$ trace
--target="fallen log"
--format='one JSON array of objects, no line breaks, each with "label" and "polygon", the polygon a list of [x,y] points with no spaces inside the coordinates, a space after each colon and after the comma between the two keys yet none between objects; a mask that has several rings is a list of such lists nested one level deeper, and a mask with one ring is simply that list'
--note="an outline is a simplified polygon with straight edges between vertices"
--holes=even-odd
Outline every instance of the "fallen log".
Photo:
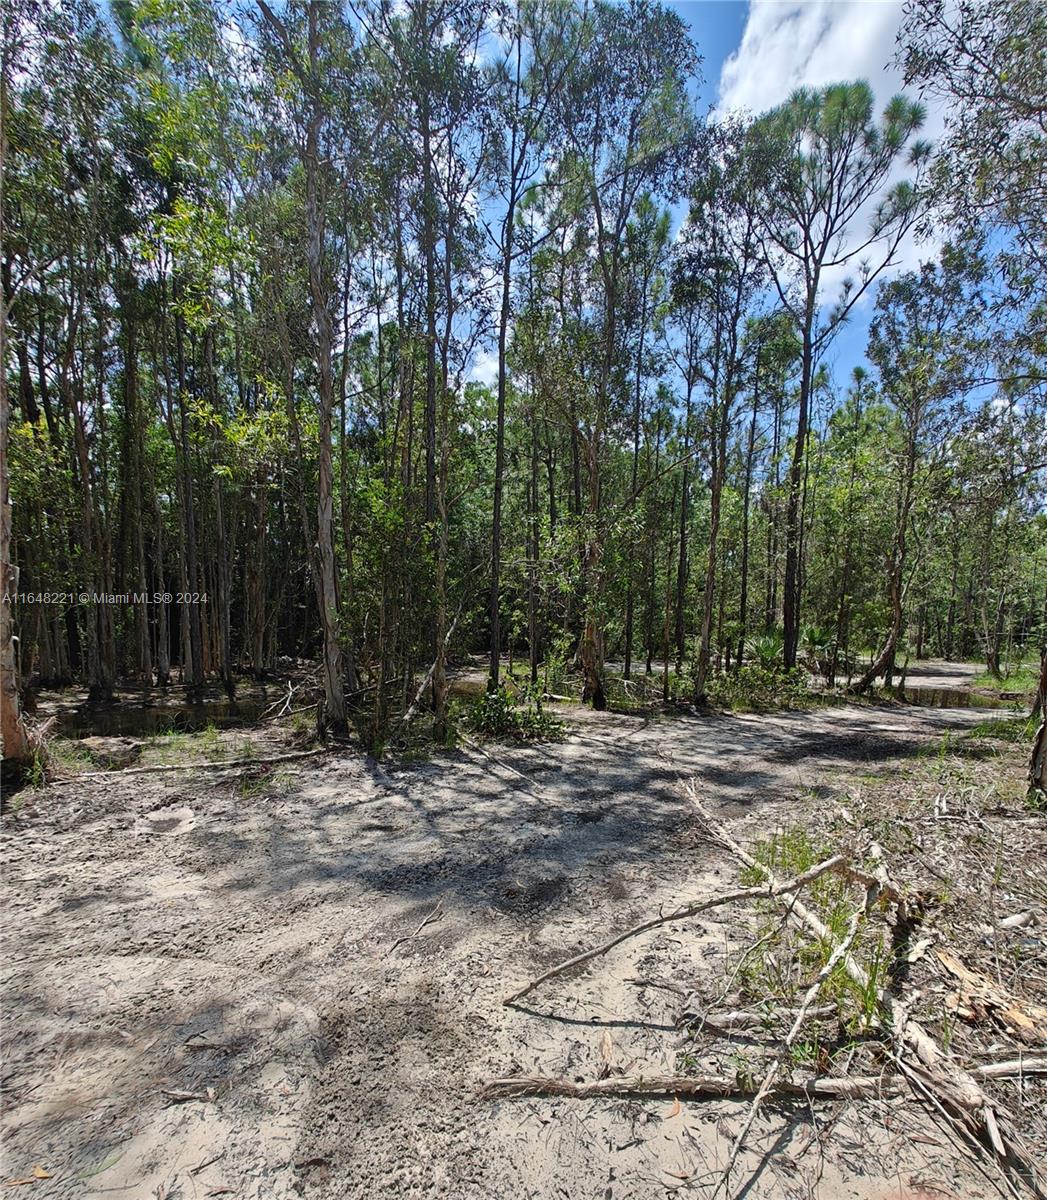
[{"label": "fallen log", "polygon": [[[733,1076],[667,1076],[609,1078],[584,1082],[577,1082],[553,1077],[519,1076],[489,1081],[480,1094],[487,1098],[535,1096],[560,1096],[582,1099],[601,1097],[675,1096],[699,1099],[749,1099],[757,1093],[757,1086]],[[887,1098],[904,1094],[909,1087],[899,1075],[853,1077],[814,1077],[798,1080],[783,1077],[773,1084],[768,1094],[776,1096],[839,1099],[880,1097]]]},{"label": "fallen log", "polygon": [[[481,1095],[487,1098],[558,1096],[583,1099],[603,1097],[615,1098],[677,1096],[697,1099],[750,1099],[756,1092],[757,1086],[736,1076],[656,1076],[612,1077],[588,1081],[574,1081],[555,1077],[515,1076],[492,1080],[481,1089]],[[886,1074],[849,1077],[815,1076],[797,1080],[787,1077],[780,1078],[769,1091],[772,1096],[831,1099],[892,1098],[907,1094],[910,1086],[903,1076]],[[1047,1056],[1035,1056],[972,1068],[970,1074],[979,1079],[1003,1080],[1047,1076]]]}]

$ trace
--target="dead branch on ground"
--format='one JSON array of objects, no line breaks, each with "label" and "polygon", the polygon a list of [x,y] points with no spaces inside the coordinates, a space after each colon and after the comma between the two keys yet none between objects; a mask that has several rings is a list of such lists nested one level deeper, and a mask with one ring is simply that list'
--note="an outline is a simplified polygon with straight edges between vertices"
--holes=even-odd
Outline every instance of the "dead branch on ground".
[{"label": "dead branch on ground", "polygon": [[[971,1133],[985,1138],[993,1148],[1001,1167],[1011,1167],[1037,1197],[1047,1197],[1039,1181],[1036,1163],[1004,1111],[989,1098],[972,1074],[951,1058],[909,1013],[906,1006],[887,993],[880,990],[877,999],[895,1039],[897,1060],[908,1067],[906,1052],[913,1054],[918,1062],[910,1065],[917,1070],[924,1088]],[[712,838],[747,866],[758,871],[773,885],[774,877],[769,868],[751,856],[716,823],[701,803],[693,781],[689,789],[690,796]],[[790,919],[827,945],[839,945],[821,919],[794,897],[789,908]],[[840,958],[840,964],[863,992],[870,992],[871,982],[868,973],[848,952]]]},{"label": "dead branch on ground", "polygon": [[626,940],[665,924],[690,918],[710,909],[734,902],[769,898],[795,892],[816,879],[851,861],[849,855],[838,853],[785,882],[776,881],[763,885],[738,889],[679,907],[668,914],[661,914],[626,930],[598,946],[574,956],[554,966],[503,1000],[503,1005],[512,1005],[550,979],[605,954]]}]

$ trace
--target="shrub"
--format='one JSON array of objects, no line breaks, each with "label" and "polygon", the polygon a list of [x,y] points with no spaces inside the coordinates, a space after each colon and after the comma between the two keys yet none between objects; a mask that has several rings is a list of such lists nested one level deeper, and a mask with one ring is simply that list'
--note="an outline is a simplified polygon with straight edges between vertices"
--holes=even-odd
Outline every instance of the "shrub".
[{"label": "shrub", "polygon": [[468,724],[472,731],[488,738],[527,741],[553,741],[563,737],[564,723],[543,710],[539,692],[528,688],[520,690],[523,703],[516,703],[506,687],[502,686],[493,692],[487,692],[473,703],[468,714]]},{"label": "shrub", "polygon": [[767,669],[772,668],[780,662],[784,648],[784,636],[779,630],[773,631],[749,638],[745,645],[746,656],[759,666]]},{"label": "shrub", "polygon": [[716,676],[708,682],[707,694],[711,703],[734,709],[761,711],[804,706],[812,700],[803,671],[786,670],[779,664],[765,666],[759,663],[751,663],[743,666],[734,673]]}]

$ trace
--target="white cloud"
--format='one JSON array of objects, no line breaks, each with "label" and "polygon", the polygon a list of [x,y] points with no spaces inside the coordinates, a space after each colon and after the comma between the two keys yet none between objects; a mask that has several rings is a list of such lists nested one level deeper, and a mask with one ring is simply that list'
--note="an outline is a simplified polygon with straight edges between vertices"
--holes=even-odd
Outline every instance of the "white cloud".
[{"label": "white cloud", "polygon": [[726,59],[721,70],[717,108],[721,111],[744,108],[755,115],[787,99],[794,89],[801,86],[817,87],[860,78],[868,79],[881,106],[901,86],[898,72],[889,64],[894,54],[895,36],[902,14],[901,0],[752,0],[740,47]]},{"label": "white cloud", "polygon": [[[895,39],[902,15],[902,0],[750,0],[748,15],[740,46],[722,63],[716,113],[741,110],[756,115],[785,101],[797,87],[823,87],[829,84],[865,79],[873,90],[877,111],[881,111],[892,96],[903,89],[901,74],[894,65]],[[918,243],[910,236],[902,246],[889,275],[907,269],[937,255],[938,244]],[[919,137],[935,141],[943,130],[943,116],[940,108],[929,109]],[[861,244],[875,205],[874,200],[856,220],[851,244]],[[845,274],[857,274],[857,262],[848,272],[836,271],[823,300],[831,303]],[[901,164],[887,182],[887,187],[911,173]],[[870,255],[876,262],[875,248]]]},{"label": "white cloud", "polygon": [[470,367],[467,378],[471,381],[475,381],[492,387],[497,383],[498,373],[498,357],[496,352],[482,347],[475,357]]}]

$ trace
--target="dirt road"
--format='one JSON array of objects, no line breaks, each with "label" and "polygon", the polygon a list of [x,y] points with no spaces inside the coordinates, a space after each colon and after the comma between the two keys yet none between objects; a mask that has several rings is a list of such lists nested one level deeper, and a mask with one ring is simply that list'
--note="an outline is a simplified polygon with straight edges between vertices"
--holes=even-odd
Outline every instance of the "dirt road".
[{"label": "dirt road", "polygon": [[[677,1039],[670,996],[628,982],[647,973],[685,977],[723,968],[724,926],[715,921],[685,923],[627,944],[584,974],[548,984],[525,1010],[502,1008],[500,998],[553,961],[667,905],[720,886],[736,873],[699,839],[680,780],[695,776],[710,805],[740,835],[913,752],[985,714],[924,709],[838,708],[780,715],[641,719],[571,710],[572,735],[560,746],[447,753],[421,765],[389,770],[348,755],[303,761],[272,773],[123,775],[38,791],[9,822],[5,839],[5,1179],[49,1175],[24,1187],[26,1197],[284,1197],[629,1198],[698,1194],[723,1161],[741,1106],[620,1101],[479,1100],[475,1092],[486,1079],[520,1070],[590,1079],[608,1062],[648,1073],[673,1069]],[[906,1180],[950,1178],[934,1138],[914,1146],[884,1108],[881,1130],[838,1123],[817,1195],[919,1195]],[[787,1168],[810,1114],[777,1112],[757,1127],[756,1148],[776,1151],[749,1196],[809,1195],[803,1165]],[[975,1182],[952,1179],[950,1195],[982,1195]]]}]

